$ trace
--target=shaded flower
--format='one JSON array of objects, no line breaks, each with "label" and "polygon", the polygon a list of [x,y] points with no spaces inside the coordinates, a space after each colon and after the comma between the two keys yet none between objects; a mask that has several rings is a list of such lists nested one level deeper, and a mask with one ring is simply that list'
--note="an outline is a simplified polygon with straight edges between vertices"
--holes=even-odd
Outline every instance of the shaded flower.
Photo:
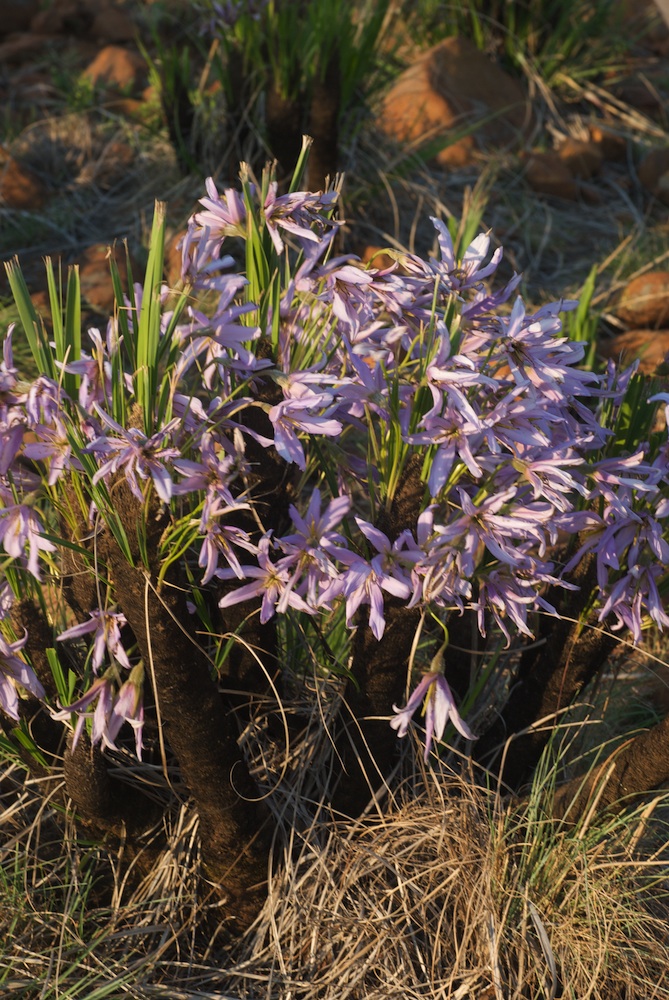
[{"label": "shaded flower", "polygon": [[57,641],[63,641],[83,636],[95,632],[92,665],[96,674],[103,663],[105,648],[112,660],[117,662],[127,669],[132,669],[121,640],[120,628],[128,623],[123,614],[96,609],[90,612],[90,620],[74,626],[57,636]]},{"label": "shaded flower", "polygon": [[301,398],[295,396],[285,399],[270,409],[268,416],[274,427],[274,444],[277,451],[286,462],[295,462],[302,471],[306,468],[306,460],[303,447],[297,436],[297,432],[334,436],[342,432],[342,423],[323,414],[315,414],[311,412],[315,409],[329,406],[334,398],[328,392],[316,393],[305,387]]},{"label": "shaded flower", "polygon": [[136,756],[141,760],[143,746],[142,737],[144,720],[143,697],[143,684],[144,672],[142,664],[138,664],[132,671],[131,675],[122,685],[113,706],[109,722],[108,729],[114,740],[125,721],[134,729]]},{"label": "shaded flower", "polygon": [[71,447],[66,428],[61,419],[55,415],[52,426],[38,425],[33,429],[37,440],[25,444],[23,451],[25,457],[35,460],[41,460],[50,459],[47,484],[51,486],[55,484],[62,474],[73,464],[80,469],[79,463],[72,460]]},{"label": "shaded flower", "polygon": [[426,673],[411,695],[404,709],[393,706],[396,716],[390,720],[391,727],[396,730],[399,738],[405,737],[414,712],[424,703],[425,724],[426,728],[424,760],[428,760],[433,738],[441,740],[447,724],[450,721],[464,738],[472,740],[477,738],[460,716],[448,683],[441,672]]},{"label": "shaded flower", "polygon": [[[241,566],[244,578],[253,577],[254,582],[235,589],[226,594],[218,603],[222,609],[253,598],[261,598],[260,623],[264,624],[272,618],[282,597],[285,605],[310,614],[316,613],[303,599],[290,588],[290,573],[283,559],[274,565],[269,557],[270,536],[265,536],[259,541],[257,558],[258,566]],[[216,575],[223,579],[228,579],[239,574],[232,568],[228,570],[219,570]]]},{"label": "shaded flower", "polygon": [[0,632],[0,707],[14,720],[19,721],[17,684],[23,687],[39,699],[46,697],[43,687],[30,666],[26,662],[15,655],[25,644],[27,637],[27,632],[23,638],[12,643],[7,641]]},{"label": "shaded flower", "polygon": [[361,605],[370,605],[369,626],[376,639],[380,640],[385,630],[384,603],[383,591],[401,599],[408,599],[413,591],[410,582],[403,569],[402,549],[407,539],[402,535],[392,546],[386,535],[370,523],[356,516],[356,523],[365,536],[377,550],[377,554],[369,561],[354,553],[328,545],[328,550],[340,561],[350,566],[340,579],[339,585],[346,600],[346,620],[348,628],[352,626],[354,616]]},{"label": "shaded flower", "polygon": [[[74,730],[72,749],[75,748],[83,730],[86,720],[92,716],[92,726],[91,741],[93,745],[101,741],[104,747],[115,749],[114,741],[121,724],[117,719],[112,724],[113,692],[112,678],[106,674],[95,680],[87,692],[78,700],[56,712],[51,713],[55,721],[68,721],[72,713],[78,715]],[[96,707],[92,713],[87,710],[97,701]]]}]

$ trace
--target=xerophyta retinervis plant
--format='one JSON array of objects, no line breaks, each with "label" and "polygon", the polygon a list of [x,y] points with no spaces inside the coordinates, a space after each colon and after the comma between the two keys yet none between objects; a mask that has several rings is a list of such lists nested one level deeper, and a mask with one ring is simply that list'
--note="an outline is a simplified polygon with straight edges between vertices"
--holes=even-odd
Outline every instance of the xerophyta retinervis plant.
[{"label": "xerophyta retinervis plant", "polygon": [[[156,802],[139,782],[111,780],[107,764],[125,747],[181,776],[197,809],[206,885],[222,899],[232,928],[248,927],[262,903],[276,819],[239,743],[239,725],[280,695],[282,682],[339,677],[343,708],[323,738],[335,745],[335,772],[320,776],[319,794],[340,814],[358,816],[392,774],[400,736],[421,725],[415,711],[424,706],[426,760],[446,736],[518,788],[531,774],[559,713],[604,664],[618,633],[640,642],[647,627],[669,625],[662,599],[668,564],[667,433],[653,431],[657,407],[666,401],[632,371],[595,373],[580,368],[584,347],[561,335],[561,313],[575,303],[552,303],[528,315],[514,276],[495,292],[487,288],[503,256],[482,233],[459,255],[443,222],[434,219],[439,250],[433,260],[406,254],[382,270],[336,253],[337,193],[278,192],[269,170],[257,183],[243,167],[240,188],[220,191],[211,178],[183,242],[183,291],[163,286],[164,209],[156,209],[145,281],[123,290],[113,262],[110,269],[118,306],[106,329],[81,333],[77,269],[70,270],[64,297],[48,264],[54,332],[35,314],[16,262],[7,271],[40,376],[25,382],[13,364],[11,327],[4,342],[0,471],[2,570],[0,689],[3,725],[33,772],[61,772],[80,819],[95,831],[121,832],[129,844],[156,821]],[[667,778],[667,726],[662,724],[623,747],[597,788],[601,806]],[[470,620],[477,624],[486,663],[512,642],[520,648],[512,694],[490,722],[483,666],[468,696],[458,651],[448,639]],[[557,801],[563,813],[588,790],[583,783]],[[406,686],[422,663],[429,668],[406,703]],[[227,249],[246,254],[241,272]]]}]

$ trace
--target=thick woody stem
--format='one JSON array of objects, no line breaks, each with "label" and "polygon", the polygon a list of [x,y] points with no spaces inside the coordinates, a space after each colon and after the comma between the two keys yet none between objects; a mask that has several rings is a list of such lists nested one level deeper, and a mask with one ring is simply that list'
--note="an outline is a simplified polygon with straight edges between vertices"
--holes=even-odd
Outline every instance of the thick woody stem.
[{"label": "thick woody stem", "polygon": [[290,177],[299,156],[301,148],[302,124],[303,112],[301,98],[287,97],[282,94],[276,82],[272,81],[269,86],[266,95],[265,120],[269,149],[280,165],[282,179]]},{"label": "thick woody stem", "polygon": [[596,812],[616,811],[624,807],[631,797],[637,796],[666,784],[669,779],[669,716],[650,729],[622,745],[606,761],[595,768],[584,778],[576,778],[557,789],[554,799],[553,816],[573,824],[593,806]]},{"label": "thick woody stem", "polygon": [[[255,919],[265,897],[270,834],[267,812],[255,801],[258,793],[236,741],[236,735],[211,674],[209,662],[191,632],[184,589],[168,583],[158,592],[156,588],[156,572],[131,566],[111,539],[107,540],[105,555],[112,574],[117,600],[133,631],[149,676],[153,677],[157,707],[166,740],[175,755],[198,810],[204,867],[226,902],[232,925],[241,931]],[[119,484],[118,508],[129,527],[140,515],[139,507],[124,484]]]},{"label": "thick woody stem", "polygon": [[[602,630],[592,613],[584,622],[582,616],[589,603],[595,581],[593,561],[588,558],[577,570],[573,580],[581,587],[566,599],[559,593],[551,596],[563,615],[560,619],[544,616],[538,637],[545,641],[523,654],[516,684],[498,722],[485,735],[476,748],[477,759],[483,762],[496,752],[509,736],[528,728],[541,719],[552,718],[559,724],[558,713],[571,704],[574,699],[605,665],[617,642],[616,637]],[[511,788],[518,789],[531,774],[550,738],[552,728],[550,724],[516,738],[508,747],[504,764],[503,778]]]},{"label": "thick woody stem", "polygon": [[309,122],[309,133],[313,139],[308,165],[307,190],[312,191],[322,190],[328,177],[333,180],[337,171],[339,148],[339,122],[341,91],[339,49],[335,46],[321,75],[317,75],[314,81],[311,99]]},{"label": "thick woody stem", "polygon": [[[235,634],[240,641],[235,643],[223,667],[228,686],[244,694],[264,694],[271,689],[270,678],[274,679],[279,669],[277,647],[277,628],[275,618],[262,625],[259,620],[261,599],[254,599],[227,608],[219,614],[224,632]],[[264,528],[279,536],[289,522],[288,507],[295,498],[295,476],[273,447],[265,448],[249,435],[245,445],[250,472],[244,483],[244,497],[251,502]],[[273,435],[272,426],[266,414],[259,407],[246,407],[241,415],[240,420],[254,432],[267,436]],[[231,522],[247,531],[252,537],[259,538],[259,526],[250,511],[241,510]],[[268,381],[260,387],[257,399],[274,406],[282,397],[279,387]],[[219,585],[217,597],[235,589],[238,582]]]},{"label": "thick woody stem", "polygon": [[[395,741],[387,719],[393,714],[393,705],[401,703],[406,685],[407,667],[415,635],[421,616],[420,609],[408,609],[404,602],[391,597],[385,604],[386,627],[381,640],[377,641],[368,625],[360,623],[355,636],[351,669],[352,678],[346,686],[342,722],[347,731],[341,750],[345,771],[333,798],[333,806],[347,815],[356,815],[366,806],[375,788],[380,786],[391,770],[395,753]],[[389,510],[380,520],[379,527],[393,541],[403,530],[415,528],[424,492],[424,485],[420,478],[421,462],[414,457],[408,464]]]}]

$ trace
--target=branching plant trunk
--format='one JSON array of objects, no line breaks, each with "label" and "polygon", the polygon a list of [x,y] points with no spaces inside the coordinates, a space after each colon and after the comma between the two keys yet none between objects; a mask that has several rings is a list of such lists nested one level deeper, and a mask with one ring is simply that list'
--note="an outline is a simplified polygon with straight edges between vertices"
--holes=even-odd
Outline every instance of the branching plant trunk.
[{"label": "branching plant trunk", "polygon": [[276,82],[271,82],[266,93],[265,121],[268,145],[273,156],[278,160],[282,180],[290,176],[301,151],[303,112],[302,102],[299,98],[283,96]]},{"label": "branching plant trunk", "polygon": [[598,813],[617,810],[629,803],[630,798],[660,787],[669,781],[669,715],[649,730],[626,742],[586,776],[576,778],[559,788],[554,797],[553,816],[573,824],[591,809]]},{"label": "branching plant trunk", "polygon": [[327,177],[333,182],[338,166],[339,142],[339,121],[341,97],[340,58],[336,45],[329,57],[322,76],[317,75],[314,82],[310,108],[309,133],[314,139],[308,165],[307,191],[323,191]]},{"label": "branching plant trunk", "polygon": [[[354,641],[350,680],[345,689],[342,724],[346,731],[341,750],[344,766],[344,773],[333,798],[333,807],[346,815],[354,816],[360,813],[391,771],[397,747],[388,724],[388,717],[393,715],[393,706],[403,701],[406,686],[408,661],[421,616],[420,610],[406,608],[406,602],[390,597],[385,603],[385,629],[381,640],[377,641],[368,625],[359,624]],[[392,541],[405,529],[415,529],[425,486],[420,477],[421,462],[416,458],[409,461],[389,510],[380,518],[379,527]],[[363,608],[360,616],[365,620],[369,609]]]},{"label": "branching plant trunk", "polygon": [[616,645],[618,639],[601,629],[594,616],[581,620],[589,602],[595,581],[592,560],[585,559],[574,576],[574,581],[581,588],[561,603],[561,619],[543,616],[538,637],[542,642],[528,650],[522,658],[516,683],[499,720],[476,747],[477,759],[484,763],[497,754],[508,737],[527,729],[542,719],[548,719],[547,724],[514,739],[507,749],[503,769],[503,779],[515,791],[529,778],[550,738],[553,726],[559,723],[558,715],[602,669]]},{"label": "branching plant trunk", "polygon": [[[237,743],[236,727],[226,712],[206,656],[191,633],[184,589],[171,579],[159,592],[156,588],[156,565],[149,570],[130,565],[111,537],[104,546],[107,564],[111,571],[118,603],[133,631],[149,677],[153,682],[156,707],[163,736],[177,759],[184,780],[194,800],[199,816],[203,862],[208,878],[225,904],[233,929],[242,930],[253,921],[264,901],[271,830],[265,809],[257,802],[257,790]],[[129,536],[142,511],[124,482],[118,482],[116,502]],[[154,553],[160,524],[154,520],[153,536],[148,538],[148,551]]]},{"label": "branching plant trunk", "polygon": [[[244,695],[269,693],[271,682],[279,672],[277,622],[275,617],[262,625],[259,620],[261,599],[254,599],[227,608],[219,614],[223,632],[237,636],[226,661],[224,670],[230,689]],[[295,481],[274,447],[264,448],[249,435],[246,442],[246,456],[250,470],[244,484],[244,499],[252,500],[256,514],[264,529],[279,535],[289,522],[289,504],[295,500]],[[273,432],[271,423],[262,409],[250,406],[243,411],[240,419],[255,433],[270,436]],[[259,536],[259,526],[251,511],[241,510],[229,521],[254,536]],[[257,398],[264,403],[275,405],[283,396],[276,384],[267,381],[261,388]],[[236,587],[237,583],[221,584],[218,590],[218,597]]]}]

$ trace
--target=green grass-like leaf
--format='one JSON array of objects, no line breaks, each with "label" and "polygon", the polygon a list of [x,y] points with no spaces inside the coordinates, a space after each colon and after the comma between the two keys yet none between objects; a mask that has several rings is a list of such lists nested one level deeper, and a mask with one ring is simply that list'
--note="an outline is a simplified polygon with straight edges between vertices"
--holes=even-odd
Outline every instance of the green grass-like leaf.
[{"label": "green grass-like leaf", "polygon": [[30,296],[18,259],[5,263],[7,276],[23,329],[39,373],[55,379],[56,374],[53,356],[49,347],[48,338],[43,322],[34,309]]},{"label": "green grass-like leaf", "polygon": [[163,278],[166,208],[164,203],[156,202],[143,290],[141,307],[135,345],[137,366],[134,374],[135,392],[143,416],[144,430],[147,435],[152,435],[155,424],[155,407],[158,385],[158,357],[160,340],[162,311],[160,301],[160,290]]}]

